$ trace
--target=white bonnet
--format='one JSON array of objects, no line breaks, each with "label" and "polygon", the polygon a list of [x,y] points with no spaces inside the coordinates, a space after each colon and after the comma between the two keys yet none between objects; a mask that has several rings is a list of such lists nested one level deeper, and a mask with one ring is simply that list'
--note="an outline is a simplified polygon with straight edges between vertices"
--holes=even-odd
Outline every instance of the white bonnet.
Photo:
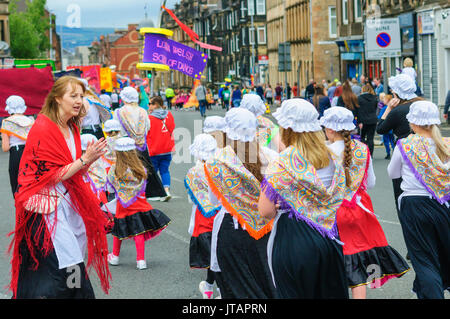
[{"label": "white bonnet", "polygon": [[219,116],[209,116],[205,118],[203,125],[203,132],[206,133],[210,133],[216,131],[220,131],[225,132],[226,126],[226,122],[224,118]]},{"label": "white bonnet", "polygon": [[81,140],[81,147],[84,152],[87,148],[87,144],[92,141],[95,142],[99,141],[98,140],[96,136],[91,134],[83,134],[80,136]]},{"label": "white bonnet", "polygon": [[24,114],[27,108],[25,101],[22,97],[15,95],[11,95],[13,96],[8,97],[6,101],[6,105],[5,110],[10,114]]},{"label": "white bonnet", "polygon": [[127,137],[121,137],[115,141],[114,150],[123,152],[128,151],[135,150],[136,148],[135,140],[131,138]]},{"label": "white bonnet", "polygon": [[318,118],[319,118],[319,114],[316,109],[316,107],[309,102],[303,99],[299,98],[295,98],[284,101],[281,106],[273,115],[278,122],[279,126],[283,127],[284,129],[291,128],[295,132],[301,133],[302,132],[313,132],[322,130]]},{"label": "white bonnet", "polygon": [[329,129],[333,130],[337,132],[345,130],[346,131],[351,131],[355,129],[353,113],[349,110],[347,108],[338,106],[334,106],[325,110],[323,117],[320,118],[320,124],[325,127]]},{"label": "white bonnet", "polygon": [[242,142],[252,142],[255,138],[258,126],[258,122],[254,114],[247,110],[239,107],[237,108],[233,108],[225,114],[225,120],[227,125],[226,130],[227,137],[233,140],[238,140]]},{"label": "white bonnet", "polygon": [[139,101],[139,94],[135,88],[131,87],[126,87],[121,91],[120,96],[120,98],[126,103],[138,103]]},{"label": "white bonnet", "polygon": [[111,120],[107,120],[104,124],[104,128],[103,131],[106,132],[117,131],[121,131],[121,125],[119,121],[113,119],[109,119]]},{"label": "white bonnet", "polygon": [[205,161],[209,160],[214,154],[217,149],[217,143],[214,137],[209,134],[204,133],[197,135],[194,139],[193,144],[191,144],[189,148],[191,155],[198,159]]},{"label": "white bonnet", "polygon": [[265,113],[266,109],[266,108],[265,104],[259,95],[255,94],[245,94],[242,99],[240,106],[240,107],[248,110],[252,112],[255,116],[259,116]]},{"label": "white bonnet", "polygon": [[429,101],[418,101],[413,103],[412,103],[410,107],[409,112],[406,117],[409,122],[413,124],[422,126],[431,125],[441,125],[440,117],[440,113],[438,107],[433,103]]},{"label": "white bonnet", "polygon": [[415,93],[417,89],[417,87],[413,79],[409,76],[405,74],[399,74],[397,75],[389,78],[388,83],[388,84],[392,91],[396,93],[401,99],[405,100],[409,100],[414,98],[418,96]]}]

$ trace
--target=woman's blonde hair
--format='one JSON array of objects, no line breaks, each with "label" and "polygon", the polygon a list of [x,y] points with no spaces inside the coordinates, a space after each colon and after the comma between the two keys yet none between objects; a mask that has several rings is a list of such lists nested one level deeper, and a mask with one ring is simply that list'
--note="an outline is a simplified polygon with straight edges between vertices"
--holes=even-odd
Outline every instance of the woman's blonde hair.
[{"label": "woman's blonde hair", "polygon": [[414,63],[412,59],[410,58],[405,58],[404,62],[403,63],[404,67],[413,67]]},{"label": "woman's blonde hair", "polygon": [[119,135],[120,131],[112,131],[108,132],[105,132],[106,135],[110,137],[114,137],[118,135]]},{"label": "woman's blonde hair", "polygon": [[[47,96],[43,107],[40,113],[45,115],[51,120],[57,124],[62,124],[61,119],[59,115],[59,105],[56,99],[58,98],[62,98],[68,90],[74,90],[77,85],[81,87],[84,95],[86,93],[86,89],[83,82],[78,78],[71,76],[64,76],[56,80],[51,90]],[[82,118],[86,116],[87,112],[83,103],[77,116],[71,118],[67,123],[69,126],[74,125],[80,128],[81,126]]]},{"label": "woman's blonde hair", "polygon": [[299,133],[295,132],[290,128],[285,129],[283,127],[281,130],[281,135],[282,141],[286,147],[293,146],[299,149],[300,154],[305,158],[313,165],[315,169],[321,169],[327,167],[330,163],[330,157],[331,153],[325,143],[325,136],[323,131],[309,132],[305,132]]},{"label": "woman's blonde hair", "polygon": [[436,146],[436,155],[438,156],[442,163],[445,163],[450,160],[450,150],[447,145],[443,142],[443,138],[439,128],[437,125],[428,125],[426,126],[418,126],[421,128],[430,132],[431,133],[431,137],[433,140]]},{"label": "woman's blonde hair", "polygon": [[130,151],[116,151],[115,175],[119,181],[124,179],[125,176],[128,169],[130,169],[134,177],[140,181],[141,181],[147,178],[147,174],[143,164],[138,155],[135,149]]},{"label": "woman's blonde hair", "polygon": [[361,90],[361,92],[365,93],[366,92],[371,93],[369,94],[375,95],[375,92],[370,84],[367,84],[363,86]]}]

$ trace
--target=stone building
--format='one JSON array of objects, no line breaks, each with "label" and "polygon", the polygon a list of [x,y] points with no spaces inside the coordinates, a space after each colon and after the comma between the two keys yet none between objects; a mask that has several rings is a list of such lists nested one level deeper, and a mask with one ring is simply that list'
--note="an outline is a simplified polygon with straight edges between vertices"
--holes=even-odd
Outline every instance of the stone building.
[{"label": "stone building", "polygon": [[8,8],[9,4],[9,1],[0,1],[0,41],[7,43],[9,46],[10,42],[9,21],[8,16],[9,18],[9,12]]},{"label": "stone building", "polygon": [[[269,81],[272,86],[287,81],[291,86],[297,82],[299,87],[305,87],[312,78],[319,83],[324,79],[331,80],[339,76],[339,59],[338,50],[334,42],[336,35],[336,0],[319,0],[315,1],[305,0],[267,0],[267,24],[269,67]],[[291,67],[289,72],[279,72],[279,45],[285,42],[290,42]]]}]

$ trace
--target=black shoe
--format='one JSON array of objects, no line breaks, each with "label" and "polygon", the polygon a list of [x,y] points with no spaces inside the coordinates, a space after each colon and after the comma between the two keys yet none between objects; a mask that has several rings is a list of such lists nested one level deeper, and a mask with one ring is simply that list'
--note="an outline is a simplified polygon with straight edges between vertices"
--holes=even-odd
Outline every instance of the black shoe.
[{"label": "black shoe", "polygon": [[390,159],[390,155],[386,155],[385,159],[389,160]]}]

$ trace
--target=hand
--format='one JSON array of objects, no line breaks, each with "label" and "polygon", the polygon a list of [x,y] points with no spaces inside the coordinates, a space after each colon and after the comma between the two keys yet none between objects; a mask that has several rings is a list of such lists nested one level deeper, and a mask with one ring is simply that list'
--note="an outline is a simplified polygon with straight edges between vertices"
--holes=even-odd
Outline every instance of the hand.
[{"label": "hand", "polygon": [[94,141],[88,142],[85,153],[83,156],[83,161],[87,163],[86,164],[90,165],[102,156],[106,154],[107,150],[107,142],[105,138],[101,138],[101,139],[95,142]]},{"label": "hand", "polygon": [[396,98],[392,98],[388,103],[387,109],[393,110],[392,109],[399,105],[400,101],[400,99]]},{"label": "hand", "polygon": [[358,125],[360,130],[361,129],[363,128],[363,124],[361,123]]}]

